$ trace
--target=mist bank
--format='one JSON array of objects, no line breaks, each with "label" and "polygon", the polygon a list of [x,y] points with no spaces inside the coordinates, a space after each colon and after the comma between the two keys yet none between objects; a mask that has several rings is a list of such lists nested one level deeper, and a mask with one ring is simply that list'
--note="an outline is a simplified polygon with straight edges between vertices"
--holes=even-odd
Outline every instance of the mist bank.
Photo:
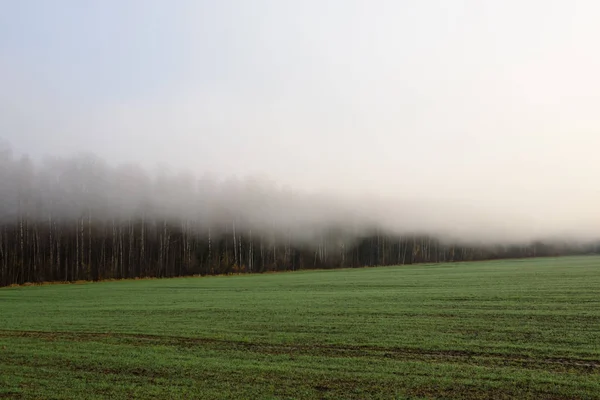
[{"label": "mist bank", "polygon": [[216,179],[187,172],[171,172],[164,168],[150,171],[133,164],[113,166],[91,153],[68,157],[48,157],[37,162],[24,155],[15,155],[5,144],[0,150],[0,285],[49,280],[88,280],[148,276],[169,276],[364,266],[477,260],[498,258],[591,253],[598,251],[593,232],[558,229],[543,232],[535,220],[515,214],[485,214],[484,208],[426,199],[383,197],[374,192],[344,196],[332,190],[325,192],[298,191],[259,177]]},{"label": "mist bank", "polygon": [[[542,217],[511,207],[496,206],[479,201],[454,201],[432,188],[430,195],[417,197],[409,192],[396,196],[384,195],[372,188],[362,191],[358,187],[354,193],[339,193],[333,184],[331,189],[318,192],[301,191],[280,185],[264,176],[219,178],[208,175],[195,175],[188,171],[172,171],[165,167],[150,170],[134,164],[111,165],[93,154],[80,154],[69,157],[49,157],[34,161],[26,155],[14,154],[7,143],[0,143],[0,222],[13,222],[23,216],[31,220],[46,221],[50,218],[59,221],[70,221],[89,216],[98,221],[106,221],[151,218],[172,222],[187,221],[218,232],[234,223],[240,228],[263,234],[276,234],[292,231],[297,238],[311,244],[315,235],[334,227],[350,237],[359,237],[377,230],[396,235],[431,235],[441,240],[469,244],[525,244],[532,241],[549,239],[587,241],[600,238],[596,214],[567,219],[564,209],[557,209],[555,215]],[[390,182],[390,186],[402,187],[402,174],[398,173],[397,182]],[[472,199],[481,198],[475,192]]]}]

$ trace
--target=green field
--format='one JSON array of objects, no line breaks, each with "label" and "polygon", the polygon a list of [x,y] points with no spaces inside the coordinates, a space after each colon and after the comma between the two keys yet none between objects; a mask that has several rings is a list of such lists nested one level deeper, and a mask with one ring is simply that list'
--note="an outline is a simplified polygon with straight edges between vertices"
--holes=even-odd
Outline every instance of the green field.
[{"label": "green field", "polygon": [[307,398],[461,398],[476,399],[527,398],[600,398],[600,257],[574,257],[469,263],[303,272],[244,276],[126,281],[0,289],[0,398],[112,398],[201,398],[284,399]]}]

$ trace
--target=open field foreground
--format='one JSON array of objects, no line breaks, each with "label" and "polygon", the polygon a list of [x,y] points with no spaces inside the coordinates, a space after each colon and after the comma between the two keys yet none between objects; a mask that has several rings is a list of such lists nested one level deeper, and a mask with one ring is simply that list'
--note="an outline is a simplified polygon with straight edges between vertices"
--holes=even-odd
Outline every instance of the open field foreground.
[{"label": "open field foreground", "polygon": [[306,398],[412,398],[519,399],[600,398],[600,258],[593,257],[562,258],[304,272],[227,277],[187,278],[8,288],[0,290],[0,398],[30,399],[103,398],[119,399],[142,398],[275,398],[279,399]]}]

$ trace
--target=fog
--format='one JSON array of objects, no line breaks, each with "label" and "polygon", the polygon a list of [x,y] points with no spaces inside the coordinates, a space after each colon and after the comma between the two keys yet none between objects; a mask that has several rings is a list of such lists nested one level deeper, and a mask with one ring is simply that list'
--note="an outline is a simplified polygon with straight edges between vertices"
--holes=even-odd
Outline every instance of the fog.
[{"label": "fog", "polygon": [[338,229],[350,240],[379,230],[392,234],[407,235],[424,234],[455,242],[482,243],[516,243],[555,237],[584,240],[597,238],[589,221],[571,225],[557,220],[545,222],[515,210],[511,215],[504,210],[493,213],[483,207],[425,198],[418,200],[411,196],[401,197],[384,196],[374,192],[357,195],[338,194],[333,190],[322,192],[308,192],[282,186],[263,177],[253,177],[218,179],[206,175],[198,176],[188,171],[170,171],[164,168],[154,171],[148,171],[134,164],[112,165],[92,154],[84,154],[67,157],[46,157],[38,163],[25,155],[14,154],[10,147],[4,143],[0,156],[0,180],[2,187],[0,194],[0,222],[15,222],[20,215],[45,222],[50,216],[56,220],[75,220],[92,215],[95,220],[123,220],[145,218],[155,218],[173,221],[189,221],[217,231],[223,227],[237,224],[238,228],[265,234],[282,234],[293,232],[296,239],[308,244],[317,243],[322,233],[333,228]]},{"label": "fog", "polygon": [[0,136],[4,142],[0,163],[0,218],[10,220],[26,205],[31,217],[74,218],[93,209],[95,218],[129,218],[147,213],[167,218],[186,218],[216,226],[233,221],[255,231],[280,232],[290,230],[307,242],[321,230],[335,225],[356,236],[375,228],[401,234],[426,233],[456,241],[516,242],[559,237],[584,240],[600,238],[600,162],[596,161],[600,140],[600,53],[596,51],[600,5],[593,1],[464,2],[418,1],[176,1],[113,1],[93,2],[26,0],[5,5],[0,21]]}]

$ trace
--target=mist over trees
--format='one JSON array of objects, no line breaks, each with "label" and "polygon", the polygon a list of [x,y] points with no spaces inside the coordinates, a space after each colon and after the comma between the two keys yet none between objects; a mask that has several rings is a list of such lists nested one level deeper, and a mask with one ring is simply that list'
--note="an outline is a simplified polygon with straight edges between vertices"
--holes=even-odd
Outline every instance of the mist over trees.
[{"label": "mist over trees", "polygon": [[[208,178],[198,178],[189,173],[148,172],[136,165],[111,166],[96,156],[87,154],[64,158],[48,158],[38,164],[25,156],[16,156],[7,144],[0,144],[0,285],[21,284],[26,282],[96,280],[113,278],[158,277],[294,270],[312,268],[330,268],[478,260],[511,257],[523,257],[598,252],[598,245],[563,241],[541,242],[474,241],[475,236],[456,237],[421,220],[415,210],[399,204],[395,213],[380,207],[381,203],[358,204],[317,194],[298,193],[258,179],[216,181]],[[460,221],[447,219],[457,226]]]}]

